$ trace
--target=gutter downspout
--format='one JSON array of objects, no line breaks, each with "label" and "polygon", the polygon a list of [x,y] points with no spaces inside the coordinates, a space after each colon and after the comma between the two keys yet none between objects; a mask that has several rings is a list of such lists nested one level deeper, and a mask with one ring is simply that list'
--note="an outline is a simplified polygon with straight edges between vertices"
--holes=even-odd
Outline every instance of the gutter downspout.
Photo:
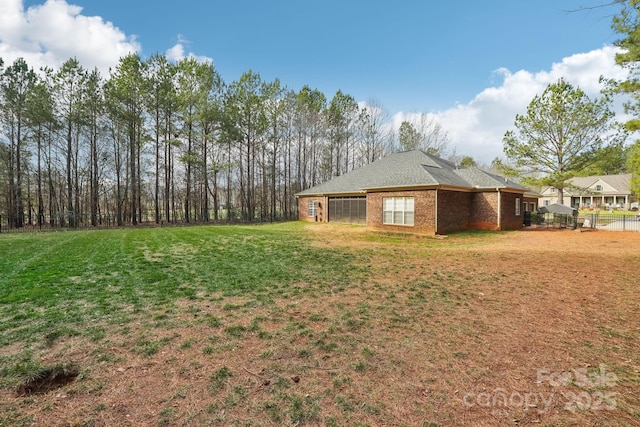
[{"label": "gutter downspout", "polygon": [[499,188],[497,188],[498,196],[498,217],[497,221],[498,229],[500,232],[502,230],[501,221],[502,205],[502,201],[501,192]]},{"label": "gutter downspout", "polygon": [[440,189],[436,188],[435,195],[435,215],[434,213],[435,220],[434,229],[436,236],[438,233],[438,198],[439,190]]}]

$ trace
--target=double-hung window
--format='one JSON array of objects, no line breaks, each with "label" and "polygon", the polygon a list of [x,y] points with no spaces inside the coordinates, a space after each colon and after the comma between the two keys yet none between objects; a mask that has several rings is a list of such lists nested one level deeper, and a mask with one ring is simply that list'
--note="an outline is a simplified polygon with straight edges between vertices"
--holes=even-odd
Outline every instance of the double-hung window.
[{"label": "double-hung window", "polygon": [[407,225],[412,226],[414,225],[414,197],[388,197],[383,199],[383,224]]},{"label": "double-hung window", "polygon": [[516,216],[520,216],[521,214],[521,200],[520,198],[516,198],[515,201],[515,214]]},{"label": "double-hung window", "polygon": [[309,200],[308,203],[308,216],[311,217],[316,217],[317,214],[318,204],[316,200]]}]

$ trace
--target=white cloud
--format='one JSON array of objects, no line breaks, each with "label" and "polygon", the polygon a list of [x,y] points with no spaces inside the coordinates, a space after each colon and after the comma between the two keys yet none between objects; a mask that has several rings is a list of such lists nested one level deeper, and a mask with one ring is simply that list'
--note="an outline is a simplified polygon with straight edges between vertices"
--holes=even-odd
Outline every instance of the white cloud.
[{"label": "white cloud", "polygon": [[185,57],[185,53],[184,45],[181,43],[177,43],[177,44],[167,50],[165,54],[168,60],[173,61],[179,61]]},{"label": "white cloud", "polygon": [[97,67],[104,76],[108,76],[108,68],[116,65],[119,59],[127,54],[140,51],[140,46],[134,36],[128,36],[110,22],[106,22],[100,17],[92,17],[81,15],[82,8],[68,3],[64,0],[48,0],[43,4],[30,7],[25,11],[22,0],[0,0],[0,55],[6,64],[10,64],[19,57],[23,57],[32,68],[37,69],[43,66],[57,68],[69,58],[76,57],[82,65],[89,69]]},{"label": "white cloud", "polygon": [[[23,0],[0,0],[0,56],[7,66],[20,57],[24,58],[30,66],[37,70],[44,66],[48,66],[57,69],[67,60],[74,57],[87,69],[98,68],[104,77],[108,77],[109,69],[116,66],[121,58],[131,53],[139,53],[142,49],[135,36],[126,34],[112,23],[98,16],[87,16],[82,14],[82,7],[71,4],[64,0],[47,0],[42,4],[32,6],[25,10]],[[166,51],[167,59],[178,61],[186,57],[192,57],[201,62],[213,62],[211,58],[196,55],[185,50],[189,42],[182,35],[178,35],[178,43]]]},{"label": "white cloud", "polygon": [[[430,115],[440,123],[449,136],[451,148],[459,155],[468,155],[481,163],[488,164],[496,157],[503,157],[502,146],[502,139],[505,132],[513,127],[516,115],[526,113],[526,108],[535,95],[542,93],[548,84],[556,82],[561,78],[585,91],[590,98],[599,97],[602,86],[599,82],[600,76],[623,78],[626,72],[616,65],[614,60],[616,49],[610,45],[587,53],[579,53],[563,59],[560,63],[553,64],[550,70],[535,72],[521,70],[514,73],[506,69],[499,69],[494,71],[495,76],[502,77],[502,84],[488,88],[476,95],[474,99],[465,104],[459,104],[449,109]],[[410,116],[399,112],[393,119],[395,128]]]},{"label": "white cloud", "polygon": [[191,43],[183,35],[179,34],[178,37],[178,42],[172,47],[167,50],[165,54],[168,60],[177,62],[185,58],[185,57],[194,58],[199,62],[204,63],[213,63],[213,60],[211,58],[204,56],[198,56],[191,52],[187,54],[185,52],[185,46]]}]

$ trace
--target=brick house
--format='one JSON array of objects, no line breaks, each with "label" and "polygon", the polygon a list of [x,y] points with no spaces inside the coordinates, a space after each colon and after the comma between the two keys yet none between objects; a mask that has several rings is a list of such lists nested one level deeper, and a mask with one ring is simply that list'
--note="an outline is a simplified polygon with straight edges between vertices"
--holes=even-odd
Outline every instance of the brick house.
[{"label": "brick house", "polygon": [[362,224],[375,230],[429,234],[443,234],[460,230],[510,230],[523,228],[524,212],[537,210],[538,196],[526,188],[475,167],[459,168],[450,162],[419,150],[391,154],[377,161],[321,184],[297,193],[299,219],[304,221],[337,222]]}]

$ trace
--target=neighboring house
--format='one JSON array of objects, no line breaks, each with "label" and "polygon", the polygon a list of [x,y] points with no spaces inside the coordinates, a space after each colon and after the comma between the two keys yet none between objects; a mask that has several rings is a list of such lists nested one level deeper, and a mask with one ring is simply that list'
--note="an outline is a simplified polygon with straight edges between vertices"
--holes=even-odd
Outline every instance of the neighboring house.
[{"label": "neighboring house", "polygon": [[[620,175],[610,175],[600,176],[578,177],[571,179],[568,186],[564,189],[563,204],[577,209],[594,208],[609,209],[613,208],[627,210],[631,208],[636,199],[630,190],[631,174],[622,174]],[[551,204],[558,203],[558,198],[557,189],[552,187],[546,187],[541,189],[540,205],[545,206]]]},{"label": "neighboring house", "polygon": [[450,162],[418,150],[391,154],[370,164],[311,188],[297,193],[300,220],[307,221],[334,222],[365,224],[371,229],[426,234],[443,234],[455,231],[472,229],[501,230],[520,229],[523,225],[524,212],[536,210],[539,195],[531,193],[528,189],[497,175],[490,174],[476,167],[460,168]]}]

